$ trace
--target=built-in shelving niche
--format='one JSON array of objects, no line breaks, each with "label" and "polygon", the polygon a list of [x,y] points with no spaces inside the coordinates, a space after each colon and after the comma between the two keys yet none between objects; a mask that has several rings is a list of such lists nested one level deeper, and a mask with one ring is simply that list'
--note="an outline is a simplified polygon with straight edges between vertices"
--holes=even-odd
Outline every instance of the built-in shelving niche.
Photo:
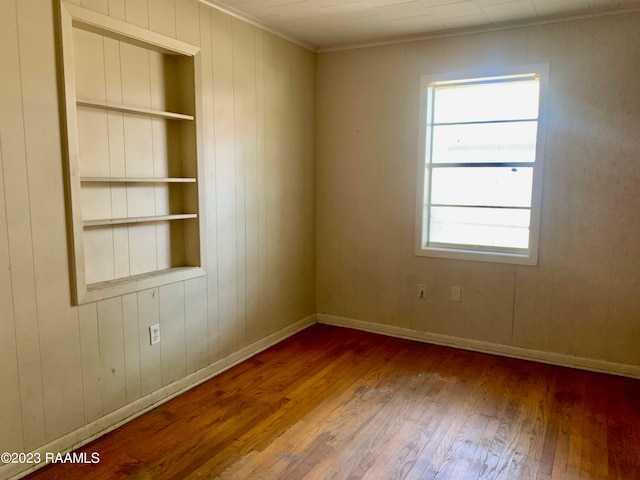
[{"label": "built-in shelving niche", "polygon": [[60,53],[64,117],[65,121],[69,236],[73,295],[76,305],[203,275],[203,232],[200,148],[199,143],[199,48],[72,4],[60,2]]}]

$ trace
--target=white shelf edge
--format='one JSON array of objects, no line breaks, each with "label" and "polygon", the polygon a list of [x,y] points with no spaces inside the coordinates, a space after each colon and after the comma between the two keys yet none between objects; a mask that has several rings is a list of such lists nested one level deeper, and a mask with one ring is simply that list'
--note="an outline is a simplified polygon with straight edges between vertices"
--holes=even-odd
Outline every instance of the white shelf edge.
[{"label": "white shelf edge", "polygon": [[148,177],[81,177],[81,182],[88,183],[196,183],[196,178],[192,177],[166,177],[162,178]]},{"label": "white shelf edge", "polygon": [[144,273],[136,275],[124,277],[116,279],[93,283],[87,285],[87,291],[90,292],[110,287],[157,278],[169,274],[179,274],[193,271],[196,269],[201,268],[196,266],[183,266],[179,267],[175,267]]},{"label": "white shelf edge", "polygon": [[88,284],[85,292],[79,300],[79,304],[84,304],[93,302],[107,298],[109,298],[177,282],[199,277],[204,276],[205,272],[203,268],[198,266],[179,266],[116,279]]},{"label": "white shelf edge", "polygon": [[116,218],[92,220],[87,220],[83,221],[84,228],[91,227],[125,224],[148,223],[152,222],[167,221],[189,219],[197,218],[197,214],[175,214],[171,215],[150,216],[140,217],[134,217]]},{"label": "white shelf edge", "polygon": [[81,106],[122,112],[163,118],[175,120],[194,120],[193,116],[189,115],[165,111],[135,107],[121,104],[117,104],[105,102],[83,99],[76,99],[76,106]]}]

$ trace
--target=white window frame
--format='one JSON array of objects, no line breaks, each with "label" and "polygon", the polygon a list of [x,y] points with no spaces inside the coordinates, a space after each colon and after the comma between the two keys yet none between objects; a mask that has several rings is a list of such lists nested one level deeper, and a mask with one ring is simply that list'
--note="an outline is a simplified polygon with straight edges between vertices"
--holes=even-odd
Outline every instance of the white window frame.
[{"label": "white window frame", "polygon": [[[547,107],[546,96],[548,88],[549,64],[532,64],[487,70],[420,75],[419,142],[417,168],[416,212],[415,231],[415,255],[464,260],[526,265],[537,265],[538,257],[544,152],[545,147],[546,113]],[[463,245],[441,246],[429,246],[427,237],[428,233],[430,192],[424,187],[430,183],[428,178],[431,144],[429,122],[431,105],[429,99],[430,84],[437,82],[529,74],[534,73],[539,76],[540,92],[535,161],[533,167],[531,211],[529,231],[529,245],[526,252],[515,252],[508,249],[478,247]]]}]

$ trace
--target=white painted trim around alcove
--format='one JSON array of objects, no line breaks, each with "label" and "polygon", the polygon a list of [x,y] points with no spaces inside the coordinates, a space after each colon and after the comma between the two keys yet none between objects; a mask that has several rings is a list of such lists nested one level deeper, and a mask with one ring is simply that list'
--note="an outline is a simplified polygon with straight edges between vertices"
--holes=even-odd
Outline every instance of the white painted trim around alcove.
[{"label": "white painted trim around alcove", "polygon": [[401,338],[455,348],[537,362],[595,372],[640,379],[640,366],[631,365],[568,355],[559,353],[542,351],[507,345],[420,331],[413,329],[358,320],[332,315],[317,313],[317,322],[323,324],[349,328]]}]

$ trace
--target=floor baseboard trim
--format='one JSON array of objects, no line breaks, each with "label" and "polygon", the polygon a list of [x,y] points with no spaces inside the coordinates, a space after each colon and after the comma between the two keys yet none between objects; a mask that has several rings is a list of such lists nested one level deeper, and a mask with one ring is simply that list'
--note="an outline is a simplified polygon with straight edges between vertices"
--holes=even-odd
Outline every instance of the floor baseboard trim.
[{"label": "floor baseboard trim", "polygon": [[[47,452],[64,454],[81,447],[143,414],[225,371],[302,330],[316,323],[356,329],[363,331],[439,345],[520,359],[614,375],[640,379],[640,367],[636,366],[551,352],[530,349],[432,333],[401,327],[318,313],[309,316],[238,351],[212,364],[96,420],[33,451],[44,457]],[[6,464],[0,467],[0,478],[16,480],[44,466],[45,462],[34,465]]]},{"label": "floor baseboard trim", "polygon": [[356,329],[364,331],[456,348],[520,359],[595,372],[640,379],[640,367],[636,366],[551,352],[530,349],[438,334],[415,330],[407,328],[381,324],[332,315],[317,313],[317,323]]},{"label": "floor baseboard trim", "polygon": [[[316,315],[313,314],[238,351],[206,367],[104,416],[37,449],[32,453],[39,453],[43,460],[47,452],[64,454],[86,445],[97,438],[116,429],[126,423],[225,371],[317,322]],[[28,466],[17,464],[6,464],[0,467],[0,478],[5,478],[9,480],[16,480],[46,465],[44,461],[40,463]]]}]

